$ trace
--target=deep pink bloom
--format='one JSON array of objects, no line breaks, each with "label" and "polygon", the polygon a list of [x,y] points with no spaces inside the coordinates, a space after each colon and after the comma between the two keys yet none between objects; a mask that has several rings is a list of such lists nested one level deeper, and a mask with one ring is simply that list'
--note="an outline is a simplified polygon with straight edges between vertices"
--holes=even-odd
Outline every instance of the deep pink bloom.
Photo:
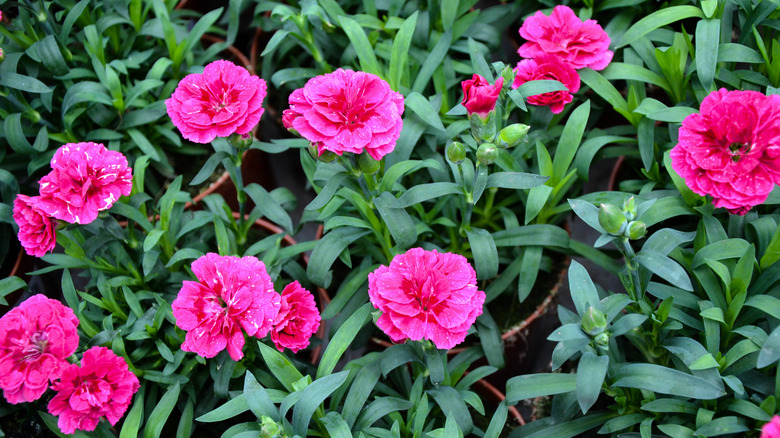
[{"label": "deep pink bloom", "polygon": [[389,266],[381,266],[369,275],[369,299],[374,306],[383,312],[376,323],[395,343],[407,339],[416,340],[429,339],[440,349],[450,349],[464,340],[468,331],[482,311],[486,295],[477,289],[475,271],[463,256],[450,253],[440,253],[413,247],[404,254],[395,256]]},{"label": "deep pink bloom", "polygon": [[281,296],[273,290],[273,284],[264,264],[255,257],[220,256],[214,253],[209,253],[192,262],[192,270],[200,282],[184,281],[182,288],[172,304],[173,314],[176,319],[176,325],[187,332],[185,341],[181,346],[182,350],[193,352],[205,358],[214,357],[226,347],[231,358],[237,361],[243,357],[242,349],[245,342],[242,328],[250,336],[262,338],[268,334],[281,306]]},{"label": "deep pink bloom", "polygon": [[56,245],[56,227],[57,221],[46,215],[37,205],[38,201],[40,197],[30,197],[19,194],[14,201],[13,210],[13,217],[18,226],[18,237],[27,254],[37,257],[41,257],[53,249]]},{"label": "deep pink bloom", "polygon": [[234,133],[245,134],[251,131],[259,122],[264,110],[262,106],[263,100],[266,95],[266,82],[261,78],[251,75],[248,70],[225,60],[217,60],[205,66],[203,74],[190,74],[183,78],[170,98],[166,100],[167,111],[173,123],[181,132],[184,138],[197,143],[209,143],[217,137],[227,137]]},{"label": "deep pink bloom", "polygon": [[594,20],[581,21],[569,6],[557,5],[549,16],[544,15],[540,10],[525,20],[519,30],[520,35],[527,41],[518,50],[519,55],[524,58],[535,58],[541,54],[551,54],[570,64],[576,69],[589,67],[595,70],[604,69],[612,60],[613,52],[609,50],[610,38],[600,25]]},{"label": "deep pink bloom", "polygon": [[464,96],[462,104],[466,108],[469,115],[475,113],[484,119],[490,111],[494,110],[496,103],[504,82],[503,78],[499,78],[494,85],[490,85],[486,79],[478,74],[474,74],[471,80],[462,81],[462,88]]},{"label": "deep pink bloom", "polygon": [[104,145],[90,142],[65,144],[57,150],[51,162],[52,171],[39,181],[41,195],[36,204],[46,215],[71,223],[87,224],[96,219],[98,212],[109,209],[119,197],[129,195],[132,188],[132,170],[128,165],[127,159],[119,152],[107,150]]},{"label": "deep pink bloom", "polygon": [[320,155],[325,151],[331,151],[338,155],[348,152],[359,154],[366,150],[376,161],[393,150],[402,130],[402,116],[404,109],[404,99],[402,95],[392,90],[387,82],[373,74],[339,69],[334,72],[312,78],[300,89],[295,90],[289,97],[290,108],[284,111],[282,120],[286,129],[294,128],[301,136],[316,144]]},{"label": "deep pink bloom", "polygon": [[283,351],[287,347],[295,353],[309,345],[310,338],[319,328],[321,318],[312,294],[301,286],[297,280],[285,287],[281,295],[281,306],[271,332],[271,338],[278,350]]},{"label": "deep pink bloom", "polygon": [[130,370],[124,359],[118,356],[109,348],[95,346],[84,352],[80,365],[70,364],[63,372],[60,380],[54,383],[53,388],[57,393],[48,404],[48,412],[59,417],[58,426],[63,433],[72,434],[77,430],[94,431],[101,417],[105,417],[111,425],[115,425],[128,409],[134,395],[140,387],[138,379]]},{"label": "deep pink bloom", "polygon": [[770,422],[766,423],[762,428],[760,438],[780,438],[780,416],[774,415]]},{"label": "deep pink bloom", "polygon": [[573,100],[572,94],[577,92],[580,87],[580,77],[574,68],[553,55],[542,54],[533,59],[525,59],[519,62],[515,70],[516,76],[512,87],[516,88],[529,81],[536,80],[556,80],[562,83],[568,90],[550,92],[528,97],[527,102],[532,105],[549,106],[552,113],[557,114],[563,111],[565,105]]},{"label": "deep pink bloom", "polygon": [[14,404],[36,400],[42,396],[49,386],[49,382],[58,379],[64,368],[68,366],[67,358],[74,353],[78,346],[79,340],[77,329],[79,322],[73,311],[56,300],[38,294],[29,298],[0,318],[0,386],[7,401]]},{"label": "deep pink bloom", "polygon": [[729,91],[722,89],[710,94],[703,100],[698,114],[692,114],[685,118],[679,131],[678,144],[671,150],[672,168],[684,179],[691,190],[700,195],[712,195],[715,207],[725,207],[730,213],[743,215],[754,206],[763,203],[776,184],[780,184],[780,96],[774,95],[767,96],[756,91]]}]

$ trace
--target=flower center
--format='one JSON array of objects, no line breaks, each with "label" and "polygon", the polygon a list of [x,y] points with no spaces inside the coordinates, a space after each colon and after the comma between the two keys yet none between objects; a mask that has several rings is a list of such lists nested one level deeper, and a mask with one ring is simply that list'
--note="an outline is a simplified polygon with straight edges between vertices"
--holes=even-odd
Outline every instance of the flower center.
[{"label": "flower center", "polygon": [[36,360],[39,356],[43,354],[45,350],[48,343],[48,338],[46,334],[42,332],[36,332],[31,336],[30,341],[31,341],[22,351],[23,355],[22,360]]},{"label": "flower center", "polygon": [[729,150],[732,156],[732,160],[735,162],[739,161],[742,155],[747,154],[750,150],[752,145],[744,143],[733,142],[729,147]]}]

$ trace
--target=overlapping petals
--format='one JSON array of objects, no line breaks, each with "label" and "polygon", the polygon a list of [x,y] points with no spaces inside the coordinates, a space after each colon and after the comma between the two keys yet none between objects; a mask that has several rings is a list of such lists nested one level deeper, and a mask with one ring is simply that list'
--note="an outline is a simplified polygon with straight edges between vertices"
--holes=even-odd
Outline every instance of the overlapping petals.
[{"label": "overlapping petals", "polygon": [[496,102],[502,89],[504,79],[500,78],[492,85],[483,77],[475,73],[472,78],[461,83],[464,96],[462,104],[467,110],[468,114],[478,114],[481,118],[486,118],[488,113],[495,109]]},{"label": "overlapping petals", "polygon": [[513,85],[514,89],[529,81],[536,80],[556,80],[562,83],[568,90],[555,91],[532,96],[527,99],[529,104],[549,107],[553,114],[557,114],[563,111],[565,105],[573,100],[572,94],[579,90],[581,83],[579,75],[573,67],[555,56],[547,54],[541,54],[534,58],[521,60],[515,69],[516,76]]},{"label": "overlapping petals", "polygon": [[279,351],[283,351],[288,348],[295,353],[309,345],[310,339],[320,326],[321,318],[312,294],[296,281],[285,287],[281,295],[281,307],[271,332],[271,339]]},{"label": "overlapping petals", "polygon": [[780,416],[776,415],[772,417],[771,421],[765,424],[762,428],[760,438],[780,438]]},{"label": "overlapping petals", "polygon": [[41,257],[52,250],[56,245],[56,227],[57,221],[46,215],[37,205],[38,201],[41,197],[29,197],[21,194],[14,200],[13,211],[13,216],[14,220],[18,226],[18,238],[22,246],[25,250],[27,254],[37,257]]}]

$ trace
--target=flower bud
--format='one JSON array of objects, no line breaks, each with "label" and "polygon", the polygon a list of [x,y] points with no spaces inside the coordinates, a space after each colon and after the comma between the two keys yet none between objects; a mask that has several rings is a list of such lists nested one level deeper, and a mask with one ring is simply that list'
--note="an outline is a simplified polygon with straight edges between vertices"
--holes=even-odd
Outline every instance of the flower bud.
[{"label": "flower bud", "polygon": [[499,132],[496,145],[501,148],[511,148],[520,144],[527,136],[530,126],[524,124],[516,123],[504,128]]},{"label": "flower bud", "polygon": [[250,147],[253,141],[253,137],[251,133],[242,134],[234,133],[228,137],[228,142],[239,151],[242,151]]},{"label": "flower bud", "polygon": [[492,142],[496,135],[496,115],[495,111],[490,111],[485,118],[476,113],[468,115],[471,127],[471,133],[473,138],[478,142]]},{"label": "flower bud", "polygon": [[598,212],[598,217],[599,223],[604,230],[611,235],[618,236],[622,235],[626,225],[626,219],[622,211],[615,206],[610,204],[604,204],[602,203]]},{"label": "flower bud", "polygon": [[598,335],[594,338],[595,343],[599,346],[608,346],[610,335],[607,331]]},{"label": "flower bud", "polygon": [[591,336],[596,336],[604,332],[607,326],[607,322],[605,314],[601,311],[592,306],[587,309],[585,314],[582,318],[581,325],[584,331]]},{"label": "flower bud", "polygon": [[0,50],[0,61],[1,63],[4,59],[4,53],[1,47]]},{"label": "flower bud", "polygon": [[308,149],[311,156],[315,159],[319,161],[327,163],[332,161],[336,158],[336,154],[330,151],[325,150],[320,154],[317,146],[314,142],[310,142]]},{"label": "flower bud", "polygon": [[462,88],[464,96],[462,104],[467,110],[469,116],[476,114],[480,116],[484,119],[488,118],[488,113],[494,111],[496,103],[503,86],[504,79],[500,78],[492,85],[483,77],[475,73],[471,79],[462,82]]},{"label": "flower bud", "polygon": [[643,221],[633,221],[627,224],[627,228],[625,233],[628,238],[632,240],[636,240],[641,238],[645,236],[647,232],[646,225]]},{"label": "flower bud", "polygon": [[367,153],[362,153],[358,160],[358,165],[361,171],[365,174],[370,175],[374,174],[378,172],[380,168],[380,161],[374,159]]},{"label": "flower bud", "polygon": [[282,427],[271,418],[267,416],[262,416],[260,422],[261,428],[259,436],[261,438],[286,438],[287,436],[284,431]]},{"label": "flower bud", "polygon": [[625,216],[627,220],[631,221],[635,219],[637,215],[637,210],[635,197],[631,195],[631,197],[625,200],[623,206],[623,211]]},{"label": "flower bud", "polygon": [[486,165],[492,164],[496,160],[498,156],[498,152],[497,148],[494,144],[490,143],[482,143],[479,147],[477,151],[476,156],[479,162]]},{"label": "flower bud", "polygon": [[508,90],[510,89],[514,81],[516,73],[511,65],[506,65],[502,70],[500,75],[503,80],[504,87]]},{"label": "flower bud", "polygon": [[463,162],[466,157],[466,149],[465,145],[459,142],[452,142],[447,146],[446,150],[446,154],[447,158],[451,163],[455,164],[459,164]]}]

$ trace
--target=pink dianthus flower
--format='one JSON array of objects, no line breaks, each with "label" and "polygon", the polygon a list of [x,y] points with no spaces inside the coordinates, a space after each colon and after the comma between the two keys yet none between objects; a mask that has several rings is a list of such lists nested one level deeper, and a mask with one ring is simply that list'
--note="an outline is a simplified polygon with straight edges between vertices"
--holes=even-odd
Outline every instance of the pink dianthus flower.
[{"label": "pink dianthus flower", "polygon": [[266,95],[266,82],[261,78],[250,74],[248,70],[225,60],[217,60],[205,66],[203,74],[190,74],[183,78],[170,98],[165,101],[168,113],[173,123],[180,131],[185,139],[198,143],[209,143],[217,137],[227,137],[234,133],[245,134],[251,131],[259,122],[264,110],[262,106],[263,100]]},{"label": "pink dianthus flower", "polygon": [[65,144],[56,151],[51,161],[52,171],[39,181],[40,196],[35,204],[47,215],[71,223],[88,224],[97,218],[98,212],[109,209],[119,197],[129,195],[132,188],[132,170],[128,165],[127,159],[119,152],[107,150],[104,145],[90,142]]},{"label": "pink dianthus flower", "polygon": [[558,5],[553,10],[550,16],[544,15],[540,10],[525,20],[519,30],[520,35],[527,41],[518,50],[519,55],[524,58],[535,58],[541,54],[551,54],[570,64],[576,69],[589,67],[595,70],[602,70],[610,63],[613,57],[613,52],[609,50],[610,39],[608,35],[596,21],[591,19],[584,21],[580,20],[568,6]]},{"label": "pink dianthus flower", "polygon": [[482,311],[486,295],[477,289],[475,271],[463,256],[450,253],[440,253],[413,247],[404,254],[395,256],[389,266],[381,266],[369,275],[369,298],[374,307],[383,312],[376,323],[395,343],[407,339],[416,340],[429,339],[440,349],[450,349],[464,340],[468,331]]},{"label": "pink dianthus flower", "polygon": [[37,257],[41,257],[53,249],[56,245],[56,229],[57,221],[46,215],[37,205],[38,201],[41,197],[30,197],[19,194],[14,201],[13,210],[13,217],[18,226],[18,237],[27,254]]},{"label": "pink dianthus flower", "polygon": [[574,68],[553,55],[541,54],[535,58],[521,60],[515,69],[516,76],[512,87],[517,88],[524,83],[534,80],[556,80],[562,83],[568,90],[555,91],[531,96],[527,100],[529,104],[549,107],[553,114],[557,114],[563,111],[565,105],[573,100],[572,94],[577,92],[580,87],[580,77]]},{"label": "pink dianthus flower", "polygon": [[94,431],[101,417],[106,418],[113,427],[123,416],[140,386],[137,378],[129,369],[124,359],[118,356],[111,349],[95,346],[84,352],[80,365],[70,364],[63,372],[60,380],[54,383],[55,395],[48,405],[48,412],[59,417],[58,426],[63,433],[72,434],[77,430]]},{"label": "pink dianthus flower", "polygon": [[762,428],[760,438],[780,438],[780,416],[776,415],[772,417],[771,421],[765,424]]},{"label": "pink dianthus flower", "polygon": [[281,295],[281,306],[273,327],[271,331],[271,338],[278,350],[283,351],[287,347],[295,353],[309,345],[310,338],[319,328],[321,318],[312,294],[301,286],[297,280],[285,287]]},{"label": "pink dianthus flower", "polygon": [[0,387],[6,400],[12,404],[34,401],[41,397],[49,386],[49,382],[59,378],[64,368],[68,366],[67,358],[74,353],[78,346],[79,340],[77,329],[79,322],[73,311],[56,300],[38,294],[29,298],[0,318]]},{"label": "pink dianthus flower", "polygon": [[729,91],[722,89],[711,93],[703,100],[698,114],[692,114],[685,118],[679,131],[678,143],[671,151],[672,167],[685,181],[692,191],[700,195],[712,195],[715,207],[725,207],[730,213],[743,215],[754,206],[763,203],[776,184],[780,184],[780,96],[774,95],[767,96],[756,91]]},{"label": "pink dianthus flower", "polygon": [[283,112],[283,123],[286,129],[294,129],[303,137],[317,145],[319,155],[328,150],[340,156],[345,152],[359,154],[366,150],[374,160],[378,160],[393,150],[402,130],[402,116],[404,109],[404,99],[402,95],[392,90],[387,82],[374,74],[339,69],[335,72],[311,78],[303,88],[295,90],[289,97],[290,108]]},{"label": "pink dianthus flower", "polygon": [[268,334],[279,312],[281,301],[280,295],[274,291],[273,284],[264,264],[255,257],[220,256],[214,253],[209,253],[192,262],[192,270],[200,282],[184,281],[182,288],[172,304],[173,315],[176,319],[176,325],[187,332],[184,342],[181,346],[182,350],[193,352],[205,358],[213,357],[226,348],[231,358],[237,361],[243,357],[242,349],[245,342],[242,329],[250,336],[262,338]]},{"label": "pink dianthus flower", "polygon": [[466,108],[469,115],[475,113],[484,119],[486,118],[489,112],[495,109],[496,102],[499,96],[503,86],[503,78],[500,78],[492,85],[483,77],[475,73],[471,80],[462,81],[462,88],[464,96],[462,104]]}]

